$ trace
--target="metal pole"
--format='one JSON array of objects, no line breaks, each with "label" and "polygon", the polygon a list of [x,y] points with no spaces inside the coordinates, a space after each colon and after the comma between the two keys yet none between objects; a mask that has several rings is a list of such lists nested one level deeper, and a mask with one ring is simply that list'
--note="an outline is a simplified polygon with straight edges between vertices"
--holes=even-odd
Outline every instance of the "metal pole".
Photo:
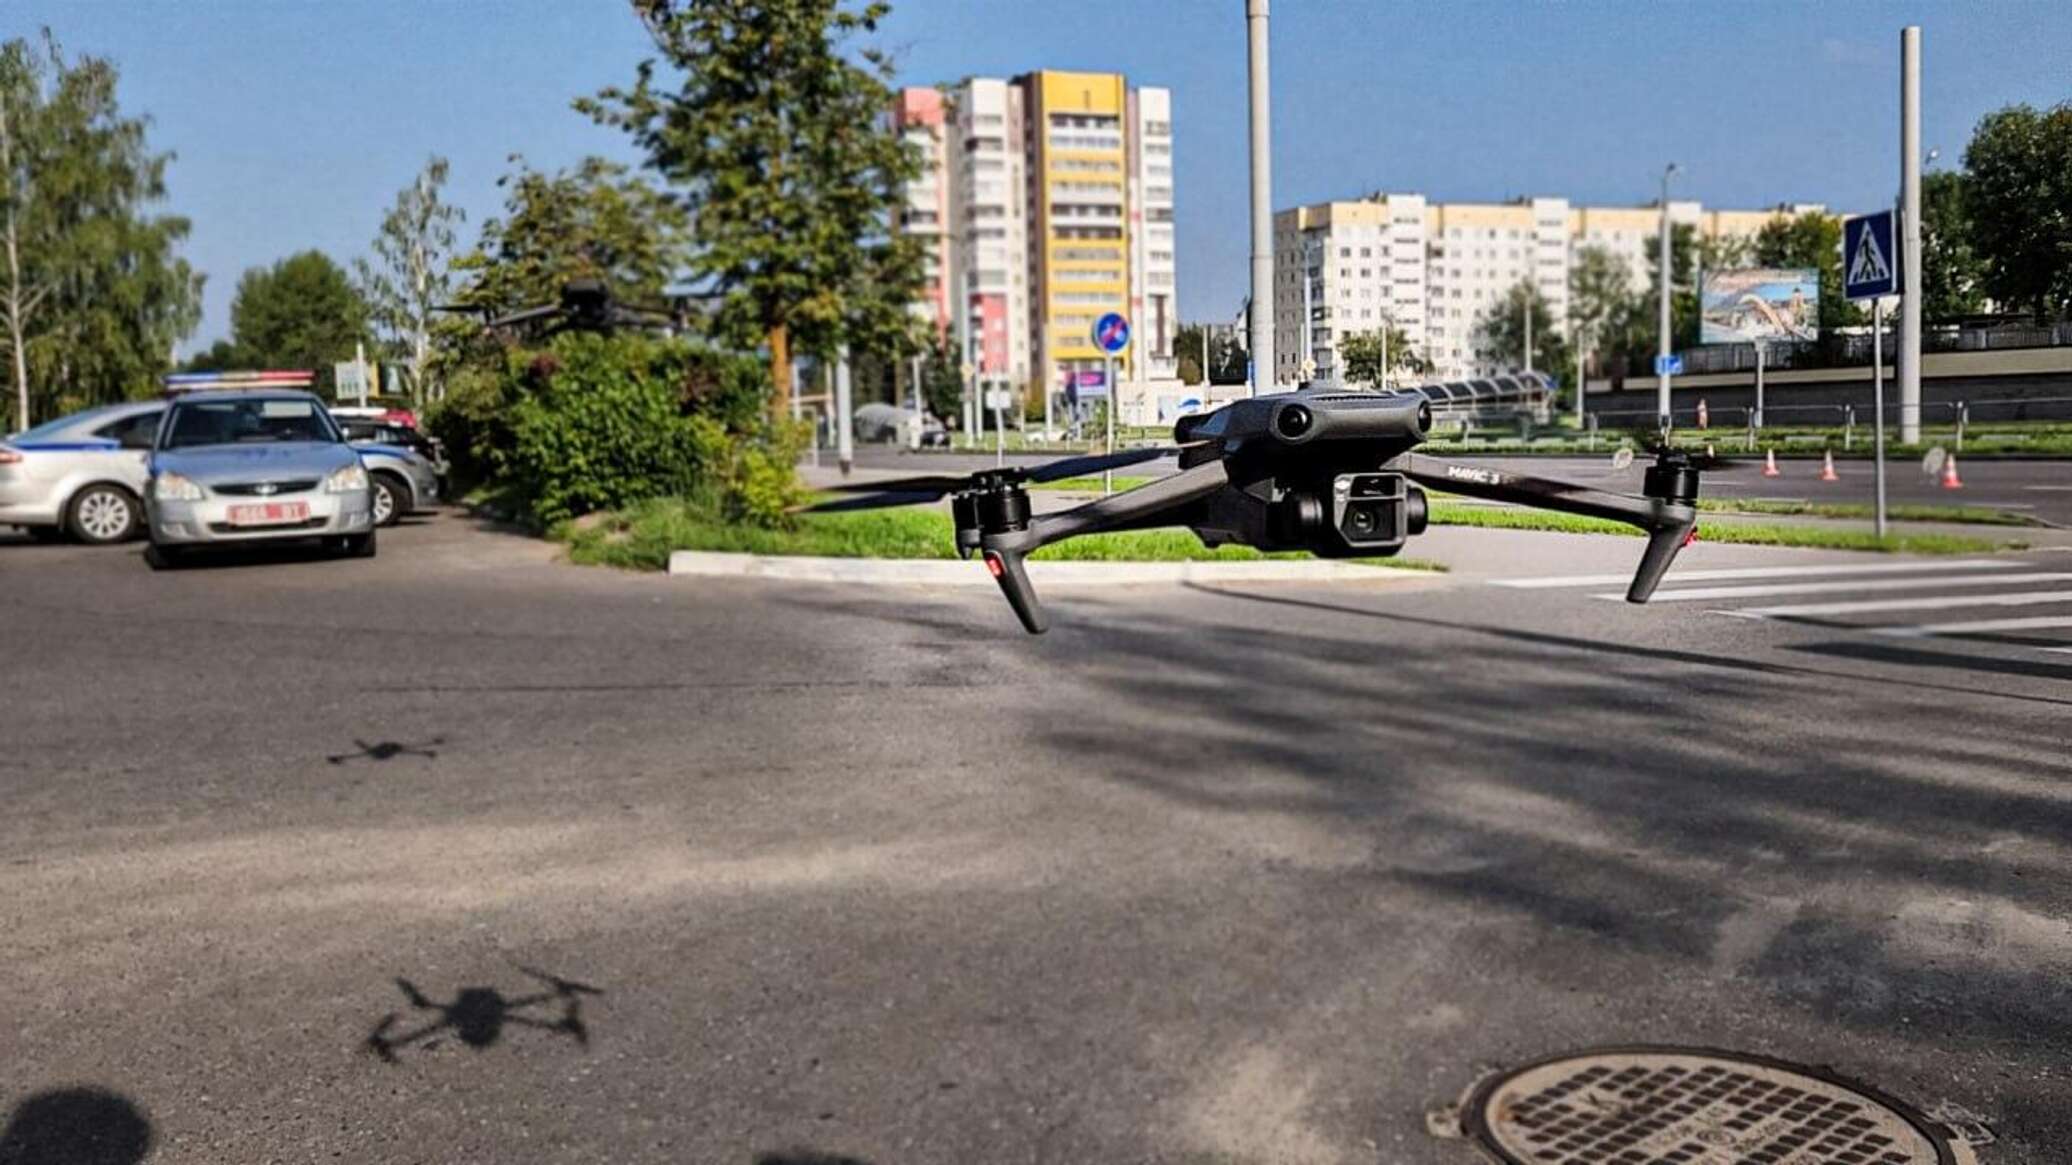
[{"label": "metal pole", "polygon": [[[1658,357],[1665,358],[1671,354],[1671,329],[1672,237],[1669,204],[1669,181],[1680,167],[1673,163],[1664,169],[1661,181],[1661,217],[1659,227],[1659,316]],[[1666,433],[1671,425],[1671,378],[1665,367],[1658,375],[1658,426]]]},{"label": "metal pole", "polygon": [[1313,359],[1313,310],[1310,267],[1312,249],[1306,239],[1302,246],[1302,269],[1301,276],[1302,298],[1302,330],[1299,348],[1306,364]]},{"label": "metal pole", "polygon": [[[1111,455],[1114,451],[1114,434],[1115,414],[1118,401],[1118,393],[1115,381],[1115,358],[1110,354],[1105,357],[1105,368],[1104,375],[1107,387],[1107,396],[1105,412],[1106,426],[1105,451]],[[1103,494],[1112,493],[1112,470],[1103,470]]]},{"label": "metal pole", "polygon": [[1005,389],[996,385],[995,388],[987,390],[988,395],[993,396],[994,423],[996,442],[996,468],[1004,465],[1004,439],[1005,427],[1003,398],[1007,395]]},{"label": "metal pole", "polygon": [[836,374],[835,425],[836,429],[838,467],[843,477],[848,477],[852,471],[854,459],[853,438],[853,407],[850,356],[848,345],[840,346]]},{"label": "metal pole", "polygon": [[1388,345],[1391,322],[1385,308],[1380,333],[1380,363],[1379,390],[1385,394],[1388,390],[1389,363],[1388,352]]},{"label": "metal pole", "polygon": [[1874,432],[1874,532],[1881,540],[1886,534],[1887,521],[1885,447],[1885,429],[1883,388],[1884,384],[1882,359],[1883,297],[1873,299]]},{"label": "metal pole", "polygon": [[1584,425],[1585,413],[1585,366],[1587,347],[1587,332],[1578,328],[1578,339],[1575,368],[1575,405],[1576,421],[1579,429]]},{"label": "metal pole", "polygon": [[1754,408],[1752,423],[1758,430],[1764,426],[1764,378],[1766,359],[1766,346],[1759,341],[1754,344],[1756,357],[1754,389]]},{"label": "metal pole", "polygon": [[1533,371],[1532,334],[1533,316],[1533,294],[1529,287],[1524,298],[1524,371],[1529,374]]},{"label": "metal pole", "polygon": [[356,342],[355,366],[357,383],[357,404],[363,408],[367,406],[368,396],[368,390],[367,381],[368,377],[363,342]]},{"label": "metal pole", "polygon": [[1210,350],[1209,329],[1207,324],[1203,324],[1201,328],[1202,358],[1202,379],[1204,391],[1203,400],[1205,407],[1208,398],[1207,391],[1213,383],[1210,371]]},{"label": "metal pole", "polygon": [[1245,0],[1248,39],[1251,271],[1250,350],[1252,373],[1249,386],[1250,395],[1259,395],[1262,382],[1275,383],[1274,313],[1269,49],[1268,30],[1269,0]]},{"label": "metal pole", "polygon": [[1921,263],[1920,26],[1907,26],[1902,33],[1902,204],[1900,222],[1901,311],[1897,360],[1902,443],[1911,445],[1920,441]]},{"label": "metal pole", "polygon": [[922,358],[917,355],[911,358],[913,385],[915,419],[911,437],[911,448],[919,450],[925,426],[926,409],[923,385]]}]

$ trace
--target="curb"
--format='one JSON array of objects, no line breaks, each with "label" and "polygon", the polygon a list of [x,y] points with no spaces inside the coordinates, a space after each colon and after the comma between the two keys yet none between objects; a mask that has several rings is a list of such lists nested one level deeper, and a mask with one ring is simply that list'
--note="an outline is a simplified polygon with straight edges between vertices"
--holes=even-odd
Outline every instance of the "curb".
[{"label": "curb", "polygon": [[[1432,577],[1429,572],[1318,560],[1260,560],[1231,562],[1112,562],[1034,561],[1027,564],[1032,583],[1050,586],[1095,586],[1174,582],[1393,582]],[[963,585],[993,587],[996,581],[979,563],[948,559],[881,559],[761,555],[677,550],[670,555],[667,573],[673,576],[747,578],[877,585]]]}]

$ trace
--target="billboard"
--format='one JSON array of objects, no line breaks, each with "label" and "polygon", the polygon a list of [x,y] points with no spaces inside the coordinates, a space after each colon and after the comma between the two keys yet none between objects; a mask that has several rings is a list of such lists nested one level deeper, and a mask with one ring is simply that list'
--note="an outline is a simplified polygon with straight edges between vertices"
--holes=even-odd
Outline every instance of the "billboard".
[{"label": "billboard", "polygon": [[1701,290],[1701,344],[1712,344],[1784,341],[1810,341],[1818,338],[1818,269],[1745,269],[1706,273]]}]

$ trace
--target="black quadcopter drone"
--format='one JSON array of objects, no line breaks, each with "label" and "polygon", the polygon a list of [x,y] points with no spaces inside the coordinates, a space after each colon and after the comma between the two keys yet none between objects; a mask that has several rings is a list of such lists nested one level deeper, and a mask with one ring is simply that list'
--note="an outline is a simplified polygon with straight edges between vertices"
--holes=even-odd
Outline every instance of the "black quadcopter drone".
[{"label": "black quadcopter drone", "polygon": [[[1699,472],[1687,454],[1663,447],[1645,473],[1640,497],[1442,460],[1411,452],[1431,429],[1430,403],[1417,393],[1377,394],[1311,389],[1241,400],[1208,413],[1185,416],[1175,425],[1175,446],[1069,459],[1029,469],[1002,468],[959,477],[928,476],[837,487],[873,493],[809,507],[819,511],[864,509],[952,499],[958,554],[980,553],[1028,633],[1045,632],[1048,620],[1026,576],[1024,557],[1042,546],[1088,533],[1173,526],[1189,526],[1207,547],[1239,543],[1267,551],[1303,550],[1324,558],[1392,556],[1427,525],[1426,493],[1414,483],[1476,497],[1625,522],[1646,531],[1649,539],[1626,599],[1644,604],[1695,529]],[[1033,516],[1025,484],[1097,472],[1178,453],[1180,473],[1058,513]]]},{"label": "black quadcopter drone", "polygon": [[545,335],[568,331],[608,333],[623,328],[675,329],[684,323],[677,313],[664,306],[622,303],[613,296],[605,281],[594,279],[571,279],[562,285],[558,301],[494,316],[487,306],[463,304],[441,305],[437,311],[481,314],[485,330],[503,330],[546,320]]}]

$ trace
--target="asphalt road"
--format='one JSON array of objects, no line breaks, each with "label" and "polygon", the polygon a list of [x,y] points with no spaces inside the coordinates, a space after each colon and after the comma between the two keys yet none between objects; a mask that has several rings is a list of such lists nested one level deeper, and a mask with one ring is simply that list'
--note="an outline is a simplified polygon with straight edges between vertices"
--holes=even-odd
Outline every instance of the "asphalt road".
[{"label": "asphalt road", "polygon": [[[2072,653],[2072,632],[1889,635],[2059,582],[2018,577],[2072,570],[2062,551],[1965,566],[1873,560],[1920,572],[1905,612],[1751,617],[1772,606],[1898,595],[1846,582],[1865,560],[1700,544],[1671,588],[1735,592],[1638,608],[1594,597],[1618,587],[1569,575],[1629,569],[1636,541],[1451,530],[1417,547],[1463,570],[1374,587],[1150,587],[1051,594],[1055,631],[1025,638],[995,595],[681,581],[557,565],[542,545],[447,517],[386,532],[376,561],[267,560],[153,575],[134,551],[1,543],[0,945],[0,1161],[135,1161],[121,1146],[79,1149],[89,1129],[170,1162],[1261,1162],[1466,1164],[1475,1152],[1426,1132],[1425,1109],[1454,1100],[1482,1069],[1603,1043],[1697,1043],[1828,1065],[1925,1108],[1980,1117],[1998,1134],[1987,1165],[2066,1161],[2072,1134]],[[1784,570],[1722,583],[1695,571]]]},{"label": "asphalt road", "polygon": [[[1961,490],[1946,489],[1913,459],[1888,463],[1888,503],[1980,506],[2010,509],[2061,527],[2072,527],[2072,461],[1960,459]],[[1873,501],[1873,469],[1869,461],[1843,460],[1836,464],[1840,482],[1820,482],[1820,462],[1801,458],[1780,461],[1780,477],[1764,478],[1760,461],[1738,462],[1703,475],[1704,496],[1869,504]],[[1645,462],[1615,474],[1608,458],[1518,458],[1463,456],[1461,460],[1505,469],[1600,484],[1638,493]],[[913,454],[883,445],[858,447],[857,464],[861,468],[919,473],[964,472],[995,465],[994,456],[961,452]],[[1120,471],[1139,476],[1173,472],[1177,463],[1164,460]],[[1009,455],[1011,464],[1038,464],[1052,457]],[[1441,457],[1449,456],[1441,442],[1420,450]],[[823,465],[832,465],[832,455],[823,453]]]}]

